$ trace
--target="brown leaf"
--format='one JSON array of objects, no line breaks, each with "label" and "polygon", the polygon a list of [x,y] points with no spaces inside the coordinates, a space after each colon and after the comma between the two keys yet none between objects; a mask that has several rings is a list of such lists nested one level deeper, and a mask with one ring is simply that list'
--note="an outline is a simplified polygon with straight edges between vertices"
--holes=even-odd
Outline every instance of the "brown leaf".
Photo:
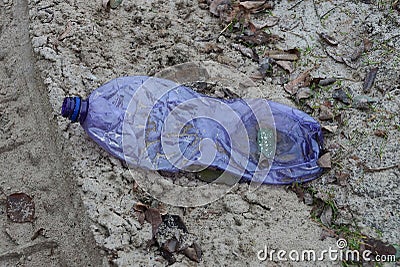
[{"label": "brown leaf", "polygon": [[276,60],[291,61],[295,61],[299,59],[300,53],[297,49],[292,49],[284,51],[278,50],[269,50],[265,51],[264,56],[266,56],[272,58]]},{"label": "brown leaf", "polygon": [[301,99],[306,99],[310,97],[313,93],[311,89],[308,87],[302,87],[304,88],[300,88],[297,93],[296,96],[297,101]]},{"label": "brown leaf", "polygon": [[331,167],[331,156],[329,152],[327,153],[326,153],[319,158],[317,162],[320,167],[325,168],[326,168],[330,169]]},{"label": "brown leaf", "polygon": [[339,126],[334,125],[336,126],[324,125],[322,125],[321,127],[322,129],[328,131],[326,132],[335,133],[337,131],[338,127]]},{"label": "brown leaf", "polygon": [[291,62],[289,61],[278,61],[280,60],[276,61],[276,64],[283,69],[290,73],[292,73],[294,70]]},{"label": "brown leaf", "polygon": [[8,217],[14,222],[20,223],[29,222],[33,222],[35,213],[35,205],[31,197],[24,193],[15,193],[8,196],[7,197],[6,212]]},{"label": "brown leaf", "polygon": [[163,258],[167,260],[169,266],[170,265],[171,265],[175,263],[176,261],[176,259],[171,252],[169,252],[162,247],[161,249],[160,247],[160,252]]},{"label": "brown leaf", "polygon": [[299,88],[308,86],[310,81],[310,75],[309,75],[312,69],[312,68],[309,69],[299,75],[298,77],[291,81],[287,84],[284,87],[285,90],[292,95],[296,94]]},{"label": "brown leaf", "polygon": [[145,220],[152,225],[152,235],[154,236],[156,233],[158,229],[158,228],[162,222],[162,218],[159,210],[154,208],[149,208],[144,212],[145,216]]},{"label": "brown leaf", "polygon": [[320,32],[322,33],[318,33],[318,34],[323,41],[328,44],[333,46],[337,46],[338,45],[338,41],[332,37],[327,34],[328,33]]},{"label": "brown leaf", "polygon": [[322,121],[325,121],[334,119],[334,115],[330,108],[326,106],[322,105],[320,107],[320,114],[318,118]]},{"label": "brown leaf", "polygon": [[371,251],[373,255],[394,255],[396,254],[396,250],[393,245],[388,244],[376,239],[372,238],[369,238],[365,239],[365,248]]},{"label": "brown leaf", "polygon": [[144,212],[149,208],[148,205],[144,204],[140,202],[138,202],[134,204],[133,209],[136,211],[140,212]]},{"label": "brown leaf", "polygon": [[338,100],[347,105],[351,104],[351,95],[348,89],[339,88],[339,89],[334,90],[332,93],[332,98]]},{"label": "brown leaf", "polygon": [[255,33],[249,36],[239,36],[238,39],[250,45],[263,45],[277,42],[282,39],[277,35],[267,33],[261,30],[255,32],[253,32]]},{"label": "brown leaf", "polygon": [[[332,84],[336,82],[336,78],[320,78],[319,77],[318,82],[315,83],[319,85],[322,86],[326,86]],[[314,80],[318,79],[316,78],[312,79]]]},{"label": "brown leaf", "polygon": [[383,138],[387,138],[388,137],[387,132],[388,131],[378,129],[378,130],[375,131],[374,134],[379,137]]},{"label": "brown leaf", "polygon": [[278,24],[279,20],[279,17],[272,16],[268,16],[270,17],[265,18],[261,21],[255,20],[250,20],[252,21],[248,23],[252,26],[250,27],[254,27],[254,32],[257,30],[261,30],[267,27],[272,27]]},{"label": "brown leaf", "polygon": [[143,225],[145,221],[145,216],[144,212],[140,212],[136,211],[135,213],[137,217],[138,221],[141,225]]},{"label": "brown leaf", "polygon": [[266,9],[271,9],[273,8],[273,4],[267,1],[243,1],[245,2],[240,2],[239,5],[250,11],[252,13],[257,13],[262,11]]},{"label": "brown leaf", "polygon": [[198,244],[194,242],[193,245],[187,248],[182,253],[190,259],[196,262],[200,262],[202,256],[202,252],[200,247]]},{"label": "brown leaf", "polygon": [[144,212],[149,208],[148,205],[146,205],[140,202],[138,202],[134,204],[133,209],[134,210],[138,220],[141,225],[143,225],[145,220],[145,214]]},{"label": "brown leaf", "polygon": [[363,85],[363,89],[364,93],[368,93],[372,87],[376,77],[378,70],[378,68],[372,68],[367,74],[364,81]]},{"label": "brown leaf", "polygon": [[315,198],[314,201],[314,205],[310,212],[311,215],[316,217],[320,217],[324,209],[325,205],[325,203],[319,198]]},{"label": "brown leaf", "polygon": [[68,36],[72,29],[72,25],[71,21],[68,21],[66,27],[64,31],[57,39],[52,42],[53,44],[54,49],[58,49],[59,42],[66,38]]}]

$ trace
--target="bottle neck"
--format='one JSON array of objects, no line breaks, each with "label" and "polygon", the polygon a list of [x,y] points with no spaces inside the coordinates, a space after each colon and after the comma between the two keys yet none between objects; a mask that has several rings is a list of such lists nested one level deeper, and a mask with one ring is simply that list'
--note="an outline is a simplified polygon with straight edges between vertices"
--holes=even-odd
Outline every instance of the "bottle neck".
[{"label": "bottle neck", "polygon": [[85,120],[87,115],[89,104],[88,98],[87,100],[82,100],[82,98],[78,96],[73,96],[75,97],[68,97],[64,98],[61,114],[64,117],[69,119],[73,122],[78,122],[78,121],[82,124]]}]

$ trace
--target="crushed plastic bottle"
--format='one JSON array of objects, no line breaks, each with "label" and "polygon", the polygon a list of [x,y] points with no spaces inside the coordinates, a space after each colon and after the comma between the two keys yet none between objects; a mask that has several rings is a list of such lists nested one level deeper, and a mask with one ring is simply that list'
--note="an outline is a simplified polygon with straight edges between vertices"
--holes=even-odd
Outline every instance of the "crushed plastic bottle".
[{"label": "crushed plastic bottle", "polygon": [[62,107],[62,116],[68,118],[73,122],[79,122],[90,137],[112,155],[133,165],[147,169],[174,172],[182,170],[189,171],[198,171],[209,167],[227,171],[241,177],[242,181],[253,181],[258,174],[256,181],[267,184],[290,184],[296,182],[305,182],[316,178],[324,171],[317,163],[322,151],[323,139],[319,123],[302,111],[274,102],[263,99],[219,99],[201,94],[186,86],[176,84],[168,80],[144,76],[134,76],[117,78],[99,87],[85,100],[78,96],[65,98]]}]

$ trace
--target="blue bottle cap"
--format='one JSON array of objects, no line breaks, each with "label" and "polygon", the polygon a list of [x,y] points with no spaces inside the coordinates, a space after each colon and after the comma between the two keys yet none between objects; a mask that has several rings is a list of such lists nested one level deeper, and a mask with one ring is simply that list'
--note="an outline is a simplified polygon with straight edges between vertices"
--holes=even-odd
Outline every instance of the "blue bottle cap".
[{"label": "blue bottle cap", "polygon": [[66,97],[63,102],[61,114],[63,117],[68,118],[73,122],[77,122],[78,120],[82,123],[86,117],[88,105],[87,101],[83,100],[78,96],[74,96],[76,97]]}]

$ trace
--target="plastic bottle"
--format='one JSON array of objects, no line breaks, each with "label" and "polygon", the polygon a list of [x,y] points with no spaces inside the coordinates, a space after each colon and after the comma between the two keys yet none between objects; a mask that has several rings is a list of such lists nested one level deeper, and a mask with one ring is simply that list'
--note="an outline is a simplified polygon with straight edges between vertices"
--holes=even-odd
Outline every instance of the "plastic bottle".
[{"label": "plastic bottle", "polygon": [[[253,179],[262,158],[267,159],[267,172],[263,173],[262,178],[256,181],[268,184],[290,184],[294,182],[305,182],[317,178],[324,170],[316,164],[322,149],[323,139],[319,123],[302,111],[274,102],[263,99],[254,99],[247,101],[240,99],[218,99],[201,94],[188,87],[175,84],[168,80],[143,76],[117,78],[99,87],[85,100],[78,96],[65,98],[62,107],[62,116],[68,118],[73,122],[79,122],[90,137],[112,155],[122,160],[129,158],[129,164],[148,169],[176,172],[181,169],[188,170],[209,167],[225,170],[241,177],[243,181],[249,181]],[[180,123],[175,137],[168,140],[165,128],[172,128]],[[262,119],[254,113],[255,108],[260,115],[270,109]],[[248,155],[244,154],[246,144],[242,146],[248,140]],[[174,157],[167,157],[175,152],[181,155]],[[266,127],[260,126],[260,122],[268,122]],[[244,124],[242,131],[235,124]],[[168,116],[175,112],[173,119],[168,120]],[[200,143],[205,138],[215,145],[206,142]],[[206,146],[200,151],[199,146]],[[177,106],[182,108],[176,112]],[[233,157],[234,165],[230,164]],[[211,150],[210,155],[204,155]],[[224,127],[229,128],[227,133]]]}]

